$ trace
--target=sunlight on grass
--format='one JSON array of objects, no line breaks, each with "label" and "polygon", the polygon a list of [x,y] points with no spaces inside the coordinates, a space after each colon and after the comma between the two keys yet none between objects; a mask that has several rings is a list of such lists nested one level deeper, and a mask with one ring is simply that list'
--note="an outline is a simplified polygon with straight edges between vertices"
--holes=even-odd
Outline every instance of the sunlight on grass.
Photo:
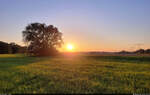
[{"label": "sunlight on grass", "polygon": [[[145,58],[142,62],[141,64],[136,62],[139,58],[135,60],[129,57],[128,58],[124,57],[120,57],[120,62],[116,57],[106,56],[102,56],[98,58],[93,56],[89,57],[90,56],[70,57],[61,56],[59,57],[43,57],[39,58],[35,57],[26,57],[19,59],[16,58],[12,63],[8,63],[10,62],[5,60],[6,63],[5,66],[1,62],[2,59],[0,59],[0,93],[55,93],[150,93],[150,86],[149,88],[150,82],[150,61],[149,61]],[[2,69],[2,65],[4,69],[6,70]],[[19,61],[19,60],[23,60],[24,61]],[[14,64],[13,66],[10,64]]]},{"label": "sunlight on grass", "polygon": [[24,57],[26,55],[20,54],[0,54],[0,58],[4,58],[13,57]]}]

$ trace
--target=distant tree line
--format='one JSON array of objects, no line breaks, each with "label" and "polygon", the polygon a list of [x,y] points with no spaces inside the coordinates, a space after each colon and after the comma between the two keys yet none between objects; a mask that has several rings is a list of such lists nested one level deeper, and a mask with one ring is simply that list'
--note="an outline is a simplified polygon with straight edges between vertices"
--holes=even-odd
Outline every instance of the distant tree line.
[{"label": "distant tree line", "polygon": [[25,53],[26,51],[26,47],[21,46],[16,44],[17,43],[11,42],[13,43],[8,43],[0,41],[0,54],[12,54],[21,53]]},{"label": "distant tree line", "polygon": [[124,51],[119,52],[119,54],[150,54],[150,49],[147,49],[143,50],[145,49],[141,49],[131,52],[123,50]]}]

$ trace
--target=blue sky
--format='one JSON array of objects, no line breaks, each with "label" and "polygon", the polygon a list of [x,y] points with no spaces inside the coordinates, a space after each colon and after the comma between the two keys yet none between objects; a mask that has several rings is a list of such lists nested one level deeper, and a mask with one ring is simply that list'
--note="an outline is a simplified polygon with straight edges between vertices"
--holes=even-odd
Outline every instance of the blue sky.
[{"label": "blue sky", "polygon": [[49,24],[52,24],[57,27],[63,34],[64,39],[65,43],[72,43],[76,47],[76,51],[96,51],[94,50],[103,51],[109,51],[130,50],[134,50],[140,48],[150,48],[150,42],[149,44],[150,39],[149,34],[150,36],[150,26],[149,28],[150,22],[150,0],[0,0],[0,40],[8,42],[15,42],[19,44],[23,44],[22,41],[22,35],[21,31],[23,31],[26,25],[33,22],[37,22]]}]

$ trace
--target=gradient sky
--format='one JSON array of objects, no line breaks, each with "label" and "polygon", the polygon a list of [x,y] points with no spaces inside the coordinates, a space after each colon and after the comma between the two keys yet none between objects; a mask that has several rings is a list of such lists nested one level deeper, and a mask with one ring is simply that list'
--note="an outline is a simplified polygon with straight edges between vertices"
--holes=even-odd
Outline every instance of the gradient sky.
[{"label": "gradient sky", "polygon": [[66,43],[72,43],[75,47],[75,51],[111,51],[130,50],[134,50],[139,48],[143,48],[145,49],[150,48],[150,0],[0,0],[0,40],[7,42],[15,42],[19,44],[23,45],[22,38],[22,32],[27,24],[33,22],[37,22],[49,24],[52,24],[57,27],[63,34],[65,44]]}]

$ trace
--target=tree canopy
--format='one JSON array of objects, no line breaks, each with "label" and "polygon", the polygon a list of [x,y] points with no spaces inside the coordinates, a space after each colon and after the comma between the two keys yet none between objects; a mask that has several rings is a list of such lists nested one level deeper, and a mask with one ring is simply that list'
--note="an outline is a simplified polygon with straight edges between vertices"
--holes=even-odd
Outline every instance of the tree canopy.
[{"label": "tree canopy", "polygon": [[57,48],[61,46],[63,42],[62,37],[62,33],[58,31],[58,29],[52,25],[47,25],[39,23],[32,23],[28,25],[27,25],[25,29],[22,33],[23,33],[23,39],[26,44],[27,42],[28,52],[29,54],[33,54],[37,56],[42,56],[55,55],[57,52]]}]

